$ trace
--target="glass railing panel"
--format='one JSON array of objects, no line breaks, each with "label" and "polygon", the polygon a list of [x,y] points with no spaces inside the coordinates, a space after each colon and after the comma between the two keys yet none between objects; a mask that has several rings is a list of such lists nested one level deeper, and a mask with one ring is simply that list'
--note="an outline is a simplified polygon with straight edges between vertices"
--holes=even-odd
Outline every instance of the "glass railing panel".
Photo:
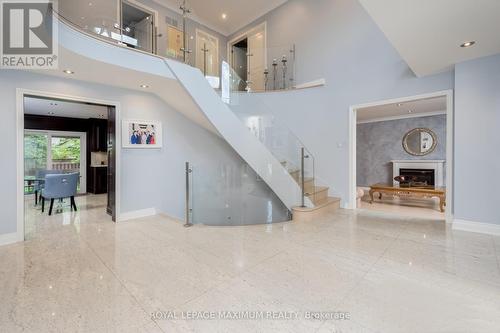
[{"label": "glass railing panel", "polygon": [[197,224],[227,226],[273,223],[290,220],[288,210],[267,185],[247,164],[241,163],[220,162],[219,164],[211,166],[192,164],[192,223]]},{"label": "glass railing panel", "polygon": [[[91,1],[71,0],[59,1],[57,12],[59,16],[72,25],[83,31],[119,45],[183,62],[200,70],[207,78],[211,86],[220,89],[220,61],[225,58],[223,40],[209,32],[199,28],[202,25],[192,20],[198,15],[188,2],[186,6],[190,10],[183,15],[175,12],[169,13],[167,17],[156,15],[150,7],[142,6],[140,2],[123,0],[95,0]],[[241,49],[233,45],[228,61],[241,79],[237,90],[254,92],[286,90],[295,88],[296,82],[296,48],[293,43],[280,45],[266,45],[265,39],[260,33],[248,39],[247,46]],[[159,24],[158,20],[167,20],[166,30],[158,30]]]},{"label": "glass railing panel", "polygon": [[263,74],[264,78],[264,87],[253,87],[252,91],[273,91],[290,89],[294,87],[295,71],[295,60],[296,54],[295,45],[285,45],[281,46],[267,47],[267,66]]},{"label": "glass railing panel", "polygon": [[140,3],[126,0],[95,0],[91,2],[86,2],[79,0],[63,0],[55,11],[57,16],[73,27],[99,38],[120,46],[176,60],[200,69],[214,89],[220,89],[220,49],[222,41],[196,28],[200,25],[188,18],[194,13],[186,13],[186,18],[174,12],[174,17],[167,17],[167,26],[166,31],[157,31],[159,17],[149,9],[142,7]]},{"label": "glass railing panel", "polygon": [[292,89],[295,84],[295,64],[296,54],[295,45],[269,46],[267,47],[263,44],[250,49],[251,45],[249,44],[247,49],[242,49],[233,46],[229,63],[241,81],[237,90],[254,92],[269,91]]},{"label": "glass railing panel", "polygon": [[78,0],[65,0],[59,1],[57,11],[60,16],[71,24],[88,33],[93,34],[110,41],[122,42],[120,16],[120,1],[114,0],[99,0],[90,2]]},{"label": "glass railing panel", "polygon": [[[229,106],[234,113],[243,123],[248,129],[273,155],[290,173],[295,180],[301,185],[302,171],[306,179],[315,179],[315,171],[314,158],[312,154],[296,135],[279,119],[275,115],[269,107],[263,102],[261,94],[254,94],[247,91],[240,91],[240,86],[244,80],[235,73],[226,62],[223,66],[223,81],[222,98]],[[304,154],[301,153],[304,148]]]}]

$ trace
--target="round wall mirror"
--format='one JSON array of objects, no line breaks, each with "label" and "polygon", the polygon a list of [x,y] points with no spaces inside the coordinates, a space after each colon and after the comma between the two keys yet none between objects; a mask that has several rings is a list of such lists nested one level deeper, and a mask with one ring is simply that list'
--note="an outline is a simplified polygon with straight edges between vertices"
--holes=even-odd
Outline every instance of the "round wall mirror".
[{"label": "round wall mirror", "polygon": [[403,146],[406,152],[411,155],[416,156],[424,156],[429,154],[433,152],[437,145],[437,139],[436,135],[432,130],[424,128],[417,128],[410,131],[404,136],[403,141]]}]

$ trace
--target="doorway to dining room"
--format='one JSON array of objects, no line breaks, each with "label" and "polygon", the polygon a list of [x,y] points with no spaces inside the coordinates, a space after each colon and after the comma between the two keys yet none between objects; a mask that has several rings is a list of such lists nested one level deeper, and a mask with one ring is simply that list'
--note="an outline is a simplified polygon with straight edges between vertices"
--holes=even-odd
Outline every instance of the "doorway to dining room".
[{"label": "doorway to dining room", "polygon": [[117,202],[116,198],[117,158],[117,135],[116,106],[101,102],[62,96],[29,93],[24,94],[18,98],[22,103],[22,111],[17,120],[22,124],[22,130],[19,134],[18,147],[22,157],[22,190],[18,192],[23,196],[22,205],[22,228],[25,241],[32,239],[50,230],[54,231],[57,227],[72,226],[80,228],[81,223],[93,221],[116,221]]}]

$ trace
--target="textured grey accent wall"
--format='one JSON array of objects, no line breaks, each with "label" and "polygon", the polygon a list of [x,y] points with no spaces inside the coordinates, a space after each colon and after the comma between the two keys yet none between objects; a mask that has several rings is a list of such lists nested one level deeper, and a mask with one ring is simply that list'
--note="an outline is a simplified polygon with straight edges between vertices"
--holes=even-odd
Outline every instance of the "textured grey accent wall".
[{"label": "textured grey accent wall", "polygon": [[[357,186],[369,186],[380,182],[392,183],[392,165],[391,160],[446,160],[446,115],[438,115],[434,116],[402,119],[361,124],[357,124]],[[412,156],[405,151],[402,145],[402,139],[407,132],[415,128],[428,128],[436,133],[438,142],[435,151],[426,156]]]}]

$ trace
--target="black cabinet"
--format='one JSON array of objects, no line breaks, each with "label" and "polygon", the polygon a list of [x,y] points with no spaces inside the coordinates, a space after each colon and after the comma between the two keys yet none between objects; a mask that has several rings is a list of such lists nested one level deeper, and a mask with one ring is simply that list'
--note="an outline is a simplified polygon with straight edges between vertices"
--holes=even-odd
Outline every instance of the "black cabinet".
[{"label": "black cabinet", "polygon": [[89,129],[88,134],[89,148],[91,152],[95,152],[99,151],[106,152],[107,150],[107,120],[103,119],[89,119]]},{"label": "black cabinet", "polygon": [[108,148],[107,139],[108,133],[108,125],[106,119],[92,119],[88,119],[87,136],[87,165],[88,163],[87,172],[87,192],[96,194],[107,193],[107,167],[91,167],[91,152],[107,152]]},{"label": "black cabinet", "polygon": [[91,167],[90,170],[91,170],[90,175],[90,180],[88,183],[88,187],[87,191],[90,193],[97,194],[107,193],[107,167]]}]

